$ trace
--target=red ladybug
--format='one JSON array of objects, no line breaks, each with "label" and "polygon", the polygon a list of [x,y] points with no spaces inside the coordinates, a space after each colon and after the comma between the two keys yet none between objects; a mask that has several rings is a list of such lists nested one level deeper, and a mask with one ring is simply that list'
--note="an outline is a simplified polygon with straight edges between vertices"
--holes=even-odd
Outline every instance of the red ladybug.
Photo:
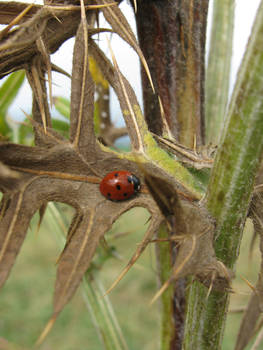
[{"label": "red ladybug", "polygon": [[116,201],[120,201],[128,199],[140,190],[140,180],[134,175],[128,171],[114,171],[107,174],[102,180],[100,184],[100,191],[102,195],[111,200]]}]

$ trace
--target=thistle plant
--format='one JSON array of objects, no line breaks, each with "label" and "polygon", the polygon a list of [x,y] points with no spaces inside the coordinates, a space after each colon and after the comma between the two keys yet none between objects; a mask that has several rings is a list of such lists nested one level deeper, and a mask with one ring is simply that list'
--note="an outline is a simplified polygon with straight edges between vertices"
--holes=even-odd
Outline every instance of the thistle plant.
[{"label": "thistle plant", "polygon": [[[30,146],[5,141],[0,144],[1,175],[0,188],[2,192],[0,224],[0,285],[5,284],[25,238],[32,216],[39,211],[41,220],[47,208],[48,201],[66,203],[75,210],[57,266],[52,315],[37,344],[43,341],[63,309],[70,301],[84,278],[86,293],[92,301],[97,318],[103,320],[96,292],[90,289],[92,279],[87,273],[101,241],[114,222],[124,213],[135,207],[145,207],[150,214],[150,222],[146,232],[127,265],[108,292],[118,283],[139,258],[150,242],[156,242],[156,255],[160,287],[153,296],[152,302],[160,302],[162,306],[161,350],[220,349],[233,279],[244,225],[247,217],[251,216],[257,234],[262,235],[262,215],[260,206],[262,138],[263,124],[262,112],[263,6],[261,1],[229,106],[227,105],[234,14],[233,0],[215,1],[208,69],[205,76],[205,47],[208,1],[133,1],[138,31],[138,41],[117,3],[110,0],[80,1],[48,1],[43,5],[26,5],[7,1],[0,3],[0,20],[2,24],[11,24],[1,33],[0,56],[0,76],[4,77],[15,71],[23,70],[33,91],[32,115],[29,119],[33,129],[34,144]],[[66,72],[52,64],[52,55],[69,37],[75,37],[72,67],[69,129],[68,133],[58,133],[50,109],[52,98],[52,71]],[[118,52],[112,52],[109,42],[110,57],[105,56],[93,36],[106,31],[116,33],[134,49],[141,61],[144,102],[144,114],[130,84],[118,67]],[[107,173],[123,169],[129,171],[141,179],[142,189],[137,195],[125,201],[115,202],[103,197],[98,186]],[[243,319],[236,349],[244,349],[249,339],[254,336],[260,314],[262,272],[253,290],[251,300]],[[109,86],[113,88],[118,98],[126,126],[123,130],[116,130],[104,105],[95,104],[95,91],[107,95]],[[132,150],[127,154],[111,148],[115,139],[127,131]],[[97,27],[97,11],[102,12],[111,29]],[[111,341],[104,341],[105,349],[114,349]],[[106,132],[103,127],[103,112],[107,114]],[[120,335],[120,349],[127,348]],[[102,77],[94,74],[94,64]],[[217,56],[222,48],[224,55]]]}]

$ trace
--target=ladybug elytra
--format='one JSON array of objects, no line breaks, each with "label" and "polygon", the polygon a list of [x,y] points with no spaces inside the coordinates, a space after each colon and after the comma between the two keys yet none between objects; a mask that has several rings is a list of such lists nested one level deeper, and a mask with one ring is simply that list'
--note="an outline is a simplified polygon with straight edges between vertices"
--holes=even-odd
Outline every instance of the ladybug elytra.
[{"label": "ladybug elytra", "polygon": [[120,170],[122,171],[114,171],[107,174],[102,180],[100,184],[100,191],[103,196],[110,200],[115,201],[120,201],[125,200],[131,197],[140,190],[140,180],[133,174],[128,171]]}]

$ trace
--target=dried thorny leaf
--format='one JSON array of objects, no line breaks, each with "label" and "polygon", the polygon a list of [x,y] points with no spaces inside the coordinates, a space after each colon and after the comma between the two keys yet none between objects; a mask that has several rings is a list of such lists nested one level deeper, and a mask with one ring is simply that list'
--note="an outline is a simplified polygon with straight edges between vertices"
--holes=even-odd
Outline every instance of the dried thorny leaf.
[{"label": "dried thorny leaf", "polygon": [[[26,7],[26,8],[22,10],[22,12],[17,15],[12,21],[8,22],[8,24],[0,33],[0,39],[1,41],[3,37],[7,35],[7,34],[11,29],[12,27],[16,25],[23,20],[27,13],[32,9],[34,5],[32,4],[31,4]],[[0,23],[2,23],[1,21]],[[2,15],[3,17],[3,14]]]},{"label": "dried thorny leaf", "polygon": [[99,48],[91,38],[90,43],[90,47],[91,53],[94,58],[98,64],[102,73],[109,82],[118,97],[125,121],[126,121],[127,129],[131,142],[132,146],[135,151],[142,151],[144,146],[143,141],[144,136],[147,131],[146,127],[146,123],[143,123],[142,119],[142,113],[138,101],[134,92],[126,78],[119,72],[118,67],[113,67],[110,62]]},{"label": "dried thorny leaf", "polygon": [[[45,71],[41,65],[41,60],[38,59],[37,61],[33,63],[31,67],[27,71],[27,78],[29,82],[33,92],[33,108],[32,112],[34,120],[38,122],[43,125],[44,131],[46,134],[47,127],[51,127],[51,116],[50,114],[45,83]],[[38,138],[37,132],[35,140],[37,145],[40,144],[41,146],[41,142]]]},{"label": "dried thorny leaf", "polygon": [[[70,132],[70,140],[83,156],[86,156],[86,153],[90,151],[87,146],[92,147],[94,150],[96,140],[93,127],[94,103],[94,84],[88,68],[88,30],[87,25],[81,24],[78,30],[74,47],[72,80],[71,99],[71,109]],[[85,129],[85,125],[90,125],[89,130]]]},{"label": "dried thorny leaf", "polygon": [[186,276],[193,275],[208,287],[222,291],[230,287],[231,273],[224,265],[224,264],[216,259],[213,244],[214,224],[205,208],[199,203],[179,198],[178,194],[172,185],[165,179],[151,175],[145,172],[145,181],[153,197],[165,218],[173,240],[178,243],[179,248],[173,268],[172,274],[170,278],[162,287],[153,300],[155,300],[169,285],[173,281]]},{"label": "dried thorny leaf", "polygon": [[[101,238],[110,228],[115,220],[123,213],[135,205],[133,202],[128,201],[120,207],[118,203],[113,203],[107,200],[97,199],[95,195],[92,199],[93,201],[94,208],[90,210],[87,207],[82,217],[69,240],[65,249],[59,261],[55,291],[54,308],[54,314],[59,313],[75,291],[79,284],[90,263]],[[146,198],[140,203],[145,206],[148,204]],[[101,214],[103,210],[103,216]]]},{"label": "dried thorny leaf", "polygon": [[[42,57],[45,56],[43,63],[47,63],[48,56],[45,54],[53,53],[68,39],[75,35],[79,24],[80,14],[80,6],[77,6],[77,11],[65,9],[63,7],[47,6],[38,6],[34,5],[30,10],[23,18],[16,30],[12,31],[5,36],[0,45],[0,77],[3,77],[13,71],[30,66],[32,61],[36,59],[36,56]],[[9,23],[14,17],[24,10],[27,5],[0,1],[0,19],[1,23]],[[86,7],[87,17],[91,16],[94,8],[97,6],[93,3],[91,7]],[[105,5],[109,6],[116,5],[112,2]],[[98,32],[94,31],[91,34]]]},{"label": "dried thorny leaf", "polygon": [[[128,22],[125,17],[117,6],[113,7],[106,7],[102,9],[105,18],[111,26],[116,33],[130,45],[137,53],[140,58],[153,90],[154,92],[154,88],[149,69],[148,65],[140,48],[137,41],[135,36]],[[106,5],[110,3],[110,0],[97,0],[95,1],[97,4],[102,3]]]},{"label": "dried thorny leaf", "polygon": [[[2,1],[0,7],[0,24],[7,24],[7,25],[11,22],[18,16],[22,13],[29,7],[28,4],[16,2],[14,1]],[[31,18],[35,13],[40,10],[42,6],[33,4],[33,6],[30,5],[30,9],[26,15],[25,13],[21,19],[20,23],[22,23]]]},{"label": "dried thorny leaf", "polygon": [[89,66],[91,71],[92,77],[95,83],[95,92],[96,96],[95,105],[95,132],[99,135],[99,139],[102,144],[109,146],[114,147],[114,143],[119,137],[127,135],[127,127],[116,127],[113,123],[111,119],[110,108],[110,93],[109,84],[107,80],[103,76],[102,72],[101,72],[97,63],[92,56],[89,56]]},{"label": "dried thorny leaf", "polygon": [[197,169],[212,168],[213,164],[213,156],[217,147],[211,146],[200,147],[196,150],[190,149],[178,143],[175,139],[171,139],[155,135],[154,137],[158,143],[169,151],[176,155],[180,160],[180,161],[188,166],[191,166]]},{"label": "dried thorny leaf", "polygon": [[3,285],[9,274],[25,237],[31,218],[37,210],[43,211],[48,201],[55,201],[69,204],[76,210],[76,215],[70,227],[66,244],[58,262],[57,279],[55,288],[54,305],[54,313],[47,329],[51,327],[58,314],[73,295],[90,263],[100,239],[122,213],[135,206],[142,206],[147,208],[155,218],[160,213],[149,195],[143,193],[124,203],[114,203],[104,198],[100,193],[98,184],[103,176],[110,171],[122,168],[129,170],[139,176],[136,164],[127,159],[120,159],[118,154],[103,149],[97,141],[94,134],[93,116],[94,100],[94,86],[88,66],[88,33],[89,29],[86,21],[81,21],[76,37],[72,78],[71,115],[70,122],[70,140],[65,140],[52,130],[50,114],[45,84],[44,70],[48,67],[42,66],[42,57],[37,55],[27,69],[29,78],[34,94],[32,115],[36,146],[32,147],[6,143],[0,144],[0,158],[9,178],[1,180],[1,188],[4,194],[1,204],[0,249],[0,285]]}]

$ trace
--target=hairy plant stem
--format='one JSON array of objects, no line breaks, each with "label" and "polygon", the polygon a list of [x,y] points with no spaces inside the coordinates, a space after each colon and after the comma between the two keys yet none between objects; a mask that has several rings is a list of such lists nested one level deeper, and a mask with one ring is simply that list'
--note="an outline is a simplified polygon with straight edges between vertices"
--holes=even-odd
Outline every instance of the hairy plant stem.
[{"label": "hairy plant stem", "polygon": [[234,19],[234,0],[215,0],[213,3],[213,8],[212,29],[210,41],[208,64],[206,74],[206,89],[205,87],[206,97],[205,111],[206,121],[206,138],[208,142],[217,143],[219,139],[221,129],[227,106],[229,90],[230,69],[231,65]]},{"label": "hairy plant stem", "polygon": [[[261,97],[263,93],[263,3],[261,1],[243,61],[238,76],[237,81],[229,108],[227,121],[222,136],[221,144],[217,153],[209,184],[206,198],[207,206],[217,223],[215,239],[215,248],[217,256],[229,269],[235,269],[235,263],[239,253],[239,248],[243,229],[253,189],[254,180],[259,164],[263,149],[263,101]],[[192,286],[189,296],[189,302],[187,316],[184,349],[216,350],[221,348],[229,296],[222,292],[212,292],[208,298],[203,286],[196,283]],[[203,306],[193,311],[195,305]]]}]

